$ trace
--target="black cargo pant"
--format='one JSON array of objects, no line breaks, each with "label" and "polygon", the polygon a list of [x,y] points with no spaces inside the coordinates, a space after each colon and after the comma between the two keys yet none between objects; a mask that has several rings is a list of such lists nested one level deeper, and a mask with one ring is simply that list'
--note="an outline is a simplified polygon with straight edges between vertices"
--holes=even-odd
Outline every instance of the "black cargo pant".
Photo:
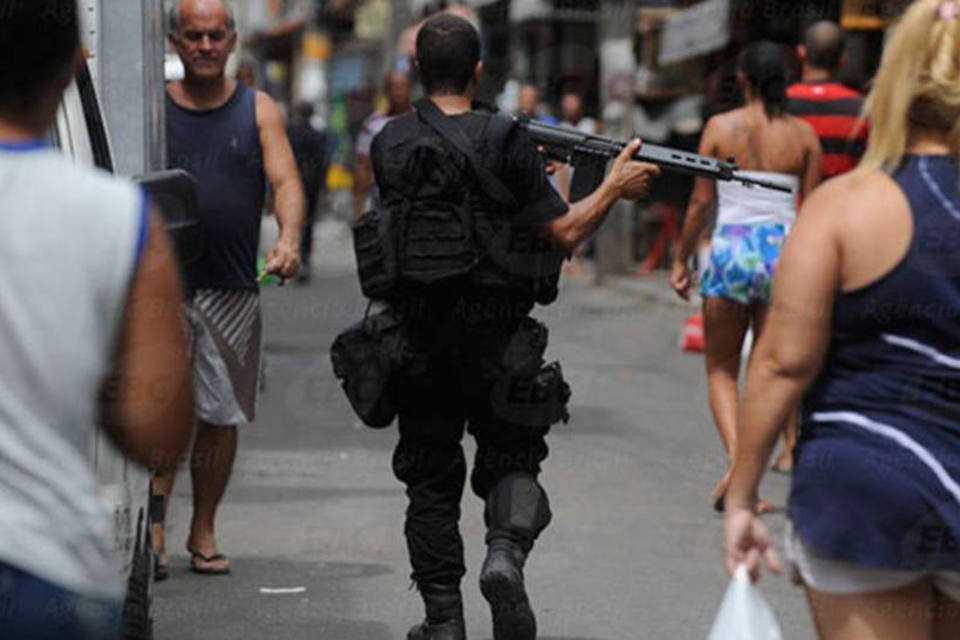
[{"label": "black cargo pant", "polygon": [[537,421],[535,413],[520,414],[521,423],[512,421],[505,403],[496,399],[495,387],[504,379],[503,356],[516,327],[481,328],[457,326],[420,325],[410,330],[412,348],[409,361],[397,383],[400,439],[392,459],[395,476],[406,484],[409,501],[405,530],[415,583],[457,586],[465,572],[462,541],[459,531],[460,505],[466,477],[466,462],[461,443],[465,429],[476,438],[477,450],[470,482],[474,493],[486,502],[487,541],[499,537],[511,539],[528,551],[551,517],[546,494],[537,481],[541,463],[549,453],[545,439],[551,420]]}]

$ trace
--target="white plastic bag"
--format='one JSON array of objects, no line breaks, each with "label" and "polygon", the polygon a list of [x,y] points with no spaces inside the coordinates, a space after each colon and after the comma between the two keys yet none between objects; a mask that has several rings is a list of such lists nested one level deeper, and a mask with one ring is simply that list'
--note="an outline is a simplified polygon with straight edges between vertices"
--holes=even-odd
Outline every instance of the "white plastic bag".
[{"label": "white plastic bag", "polygon": [[726,591],[718,613],[707,640],[783,640],[780,628],[772,610],[757,588],[752,585],[745,565],[739,565]]}]

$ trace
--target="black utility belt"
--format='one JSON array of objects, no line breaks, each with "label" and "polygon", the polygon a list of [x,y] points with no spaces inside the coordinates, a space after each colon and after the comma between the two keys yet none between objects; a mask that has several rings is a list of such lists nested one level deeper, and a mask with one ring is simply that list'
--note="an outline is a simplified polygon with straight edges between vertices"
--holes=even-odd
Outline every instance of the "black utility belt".
[{"label": "black utility belt", "polygon": [[452,323],[470,326],[480,325],[505,326],[509,327],[518,324],[528,317],[534,305],[534,301],[529,296],[509,295],[513,292],[492,292],[483,294],[458,296],[454,298],[439,299],[432,295],[418,295],[398,296],[389,300],[389,306],[395,315],[408,323]]},{"label": "black utility belt", "polygon": [[[405,321],[388,308],[380,313],[370,315],[338,336],[331,348],[331,358],[335,375],[341,382],[350,404],[364,423],[375,428],[384,428],[392,423],[403,401],[396,392],[400,380],[433,375],[431,364],[438,351],[448,351],[455,360],[458,341],[469,343],[468,336],[451,324],[439,325],[442,330],[433,331],[430,324]],[[531,318],[517,320],[510,332],[504,332],[495,349],[483,354],[483,364],[490,374],[490,408],[499,418],[522,427],[546,427],[569,418],[567,407],[570,391],[558,362],[546,364],[544,358],[548,334],[545,325]],[[500,333],[496,327],[482,326],[490,334]]]}]

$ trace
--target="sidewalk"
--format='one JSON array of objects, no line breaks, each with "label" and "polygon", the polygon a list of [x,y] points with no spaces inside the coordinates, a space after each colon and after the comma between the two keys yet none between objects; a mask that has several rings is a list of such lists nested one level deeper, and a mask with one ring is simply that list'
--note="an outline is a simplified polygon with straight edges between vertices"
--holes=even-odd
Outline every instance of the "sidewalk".
[{"label": "sidewalk", "polygon": [[678,297],[671,288],[668,271],[656,271],[647,275],[621,276],[611,276],[604,281],[603,286],[628,294],[634,295],[644,300],[668,306],[698,311],[701,306],[701,301],[698,293],[693,294],[690,301],[685,301]]},{"label": "sidewalk", "polygon": [[[665,270],[660,270],[644,275],[620,275],[607,277],[599,286],[646,301],[669,307],[689,310],[693,312],[699,311],[701,304],[699,293],[695,292],[690,301],[684,301],[673,292],[669,280],[670,272]],[[584,262],[578,266],[576,271],[566,270],[562,278],[572,280],[581,285],[596,285],[594,266],[591,262]]]}]

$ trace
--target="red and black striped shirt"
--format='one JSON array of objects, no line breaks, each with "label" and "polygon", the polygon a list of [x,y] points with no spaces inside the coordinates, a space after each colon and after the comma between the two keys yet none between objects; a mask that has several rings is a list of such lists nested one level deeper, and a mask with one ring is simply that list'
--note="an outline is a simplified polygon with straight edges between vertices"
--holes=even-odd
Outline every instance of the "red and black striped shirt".
[{"label": "red and black striped shirt", "polygon": [[823,155],[821,172],[824,180],[855,168],[864,151],[868,135],[868,126],[860,118],[864,99],[862,94],[842,84],[833,82],[809,82],[794,84],[787,89],[787,111],[811,124],[820,139]]}]

